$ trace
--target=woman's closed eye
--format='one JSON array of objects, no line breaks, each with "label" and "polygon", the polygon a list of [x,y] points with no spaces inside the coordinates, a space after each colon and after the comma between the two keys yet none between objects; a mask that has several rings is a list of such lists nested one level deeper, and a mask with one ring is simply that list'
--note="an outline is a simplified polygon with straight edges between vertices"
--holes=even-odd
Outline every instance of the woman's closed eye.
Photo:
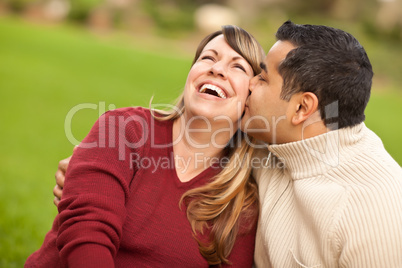
[{"label": "woman's closed eye", "polygon": [[235,64],[234,67],[239,69],[246,73],[247,73],[246,69],[243,65],[239,64]]},{"label": "woman's closed eye", "polygon": [[215,61],[215,58],[212,56],[206,55],[208,56],[205,56],[201,57],[201,60],[208,60]]}]

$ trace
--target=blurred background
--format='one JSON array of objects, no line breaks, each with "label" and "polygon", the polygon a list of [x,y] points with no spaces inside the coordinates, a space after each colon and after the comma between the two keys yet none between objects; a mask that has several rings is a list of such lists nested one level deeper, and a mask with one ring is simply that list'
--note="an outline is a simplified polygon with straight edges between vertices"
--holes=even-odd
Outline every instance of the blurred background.
[{"label": "blurred background", "polygon": [[[366,114],[366,124],[382,138],[386,148],[398,163],[402,163],[401,117],[402,113],[402,0],[223,0],[219,1],[191,0],[0,0],[0,233],[0,267],[22,267],[28,255],[40,247],[57,211],[53,203],[54,174],[57,168],[58,161],[69,156],[76,142],[84,137],[100,114],[109,109],[128,106],[148,106],[150,98],[154,96],[153,103],[171,103],[179,94],[183,88],[195,49],[202,37],[226,24],[237,24],[252,33],[268,51],[274,41],[274,32],[288,18],[297,23],[324,24],[345,30],[353,34],[364,46],[372,62],[375,73],[372,95]],[[65,126],[71,126],[71,133],[65,130]]]}]

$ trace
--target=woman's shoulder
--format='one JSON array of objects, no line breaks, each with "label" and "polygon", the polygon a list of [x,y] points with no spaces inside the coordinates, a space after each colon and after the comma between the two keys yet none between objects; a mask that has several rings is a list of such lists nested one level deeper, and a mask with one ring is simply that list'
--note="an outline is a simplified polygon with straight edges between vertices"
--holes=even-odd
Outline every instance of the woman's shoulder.
[{"label": "woman's shoulder", "polygon": [[150,110],[146,108],[137,106],[139,107],[127,107],[119,108],[105,112],[101,117],[105,118],[104,120],[110,124],[120,125],[124,124],[125,125],[134,123],[135,124],[142,124],[140,125],[147,124],[147,126],[150,122],[154,120],[152,114]]},{"label": "woman's shoulder", "polygon": [[145,118],[147,118],[151,117],[151,111],[147,108],[142,107],[138,106],[128,107],[119,108],[107,111],[105,114],[106,114],[109,116],[126,116],[124,117],[131,116],[141,116]]},{"label": "woman's shoulder", "polygon": [[107,111],[98,121],[100,125],[108,126],[109,129],[113,128],[117,129],[118,133],[126,136],[135,135],[141,132],[141,137],[147,136],[149,135],[160,134],[166,131],[170,132],[170,128],[173,121],[169,120],[158,120],[158,114],[147,108],[141,107],[125,107]]}]

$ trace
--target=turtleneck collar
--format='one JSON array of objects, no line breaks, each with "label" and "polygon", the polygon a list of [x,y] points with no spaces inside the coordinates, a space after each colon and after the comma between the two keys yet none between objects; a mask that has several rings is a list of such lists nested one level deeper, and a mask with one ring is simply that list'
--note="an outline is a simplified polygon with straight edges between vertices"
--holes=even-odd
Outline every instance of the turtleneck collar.
[{"label": "turtleneck collar", "polygon": [[304,140],[288,143],[268,146],[269,151],[281,160],[285,167],[290,173],[294,180],[314,177],[318,176],[337,166],[341,163],[346,161],[353,155],[352,152],[358,152],[364,145],[360,142],[367,131],[368,130],[363,122],[355,126],[344,128],[332,131]]}]

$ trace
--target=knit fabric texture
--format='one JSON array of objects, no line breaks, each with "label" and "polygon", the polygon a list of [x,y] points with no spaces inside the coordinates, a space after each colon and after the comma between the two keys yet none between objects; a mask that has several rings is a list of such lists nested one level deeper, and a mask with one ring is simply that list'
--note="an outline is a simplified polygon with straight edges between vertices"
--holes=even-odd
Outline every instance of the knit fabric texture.
[{"label": "knit fabric texture", "polygon": [[[123,108],[108,112],[101,116],[88,135],[74,153],[68,168],[62,199],[58,207],[59,211],[51,230],[46,236],[42,247],[28,258],[25,267],[108,267],[208,267],[207,261],[201,256],[186,215],[186,207],[179,208],[179,199],[188,190],[206,184],[221,169],[210,166],[188,182],[181,182],[177,176],[172,145],[172,129],[173,121],[158,121],[152,117],[149,110],[142,108]],[[250,232],[239,235],[229,259],[233,263],[233,267],[252,267],[253,259],[256,227]],[[203,241],[208,241],[209,231],[205,231]]]},{"label": "knit fabric texture", "polygon": [[[257,233],[255,256],[256,267],[285,267],[289,268],[296,267],[360,267],[402,267],[402,175],[401,168],[385,150],[379,137],[378,137],[362,123],[356,126],[337,130],[305,140],[286,144],[267,146],[272,156],[263,168],[253,170],[258,183],[261,203],[261,211]],[[262,158],[266,152],[259,151]]]}]

